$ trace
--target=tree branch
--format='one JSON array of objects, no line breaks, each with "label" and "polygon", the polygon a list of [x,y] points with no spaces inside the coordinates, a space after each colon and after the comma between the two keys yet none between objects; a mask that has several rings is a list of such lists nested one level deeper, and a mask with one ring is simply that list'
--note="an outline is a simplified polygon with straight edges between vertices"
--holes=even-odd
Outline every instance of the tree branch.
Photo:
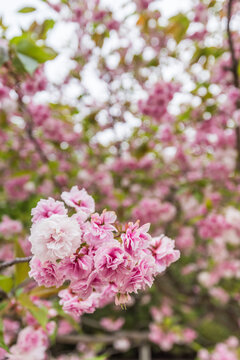
[{"label": "tree branch", "polygon": [[[231,59],[232,65],[230,70],[231,70],[233,75],[234,87],[239,88],[238,64],[238,58],[237,60],[236,56],[232,34],[230,27],[231,20],[232,14],[232,9],[234,1],[235,0],[229,0],[227,10],[227,32],[228,38],[229,48],[231,55]],[[238,125],[235,130],[236,134],[236,148],[237,152],[236,169],[238,171],[240,171],[240,129],[239,125]]]},{"label": "tree branch", "polygon": [[20,81],[9,65],[10,64],[6,64],[5,66],[7,70],[12,76],[14,84],[14,89],[16,92],[18,96],[18,104],[19,108],[21,111],[26,122],[26,133],[29,139],[32,143],[34,147],[36,152],[39,156],[42,163],[47,165],[50,171],[52,180],[54,184],[60,191],[62,190],[62,186],[61,185],[56,178],[54,174],[49,166],[49,160],[47,156],[43,150],[34,134],[34,124],[33,124],[31,115],[28,110],[22,98],[23,98],[22,90],[20,86]]},{"label": "tree branch", "polygon": [[14,265],[20,263],[29,262],[32,258],[32,256],[27,256],[29,257],[16,258],[12,260],[1,263],[0,264],[0,271],[6,268]]},{"label": "tree branch", "polygon": [[238,60],[236,57],[236,56],[232,34],[230,27],[231,20],[232,14],[232,7],[235,0],[229,0],[228,4],[227,13],[227,31],[229,47],[231,55],[232,63],[232,65],[231,70],[233,74],[234,82],[235,87],[239,87],[238,67]]},{"label": "tree branch", "polygon": [[101,343],[110,344],[119,339],[124,338],[140,343],[141,343],[148,340],[149,332],[126,331],[121,331],[123,332],[116,332],[115,334],[97,335],[61,335],[57,336],[56,341],[60,343],[73,345],[79,343],[77,342],[90,343]]},{"label": "tree branch", "polygon": [[[45,164],[49,167],[49,161],[47,156],[41,147],[37,139],[35,138],[33,130],[34,130],[33,123],[30,115],[22,99],[22,95],[20,90],[16,88],[16,91],[18,95],[18,100],[19,106],[25,118],[26,122],[26,132],[30,141],[31,141],[43,164]],[[50,169],[51,175],[51,177],[54,184],[61,192],[62,188],[60,184],[55,177],[51,170]]]}]

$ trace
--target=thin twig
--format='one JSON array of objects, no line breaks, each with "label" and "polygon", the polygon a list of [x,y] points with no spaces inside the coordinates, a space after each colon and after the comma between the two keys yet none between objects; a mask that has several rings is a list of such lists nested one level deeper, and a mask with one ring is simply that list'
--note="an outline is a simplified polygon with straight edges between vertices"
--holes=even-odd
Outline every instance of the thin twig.
[{"label": "thin twig", "polygon": [[[34,135],[34,128],[31,116],[28,111],[22,99],[22,97],[21,90],[16,87],[16,91],[18,95],[18,101],[20,110],[21,110],[26,122],[26,132],[30,141],[31,141],[43,164],[45,164],[49,167],[49,160],[47,156],[40,145],[37,139]],[[51,176],[52,180],[55,186],[61,191],[62,189],[60,184],[53,173],[50,168]]]},{"label": "thin twig", "polygon": [[12,76],[15,81],[14,88],[18,96],[18,102],[19,108],[21,111],[26,122],[26,133],[29,139],[32,143],[35,149],[35,150],[38,154],[42,163],[47,165],[50,171],[52,180],[54,184],[60,191],[62,190],[62,186],[61,185],[58,181],[51,169],[49,165],[49,160],[47,156],[43,150],[34,134],[34,126],[31,115],[22,99],[23,97],[22,90],[20,86],[20,82],[16,75],[11,69],[9,65],[5,65],[5,66],[8,71]]},{"label": "thin twig", "polygon": [[122,338],[126,338],[133,341],[141,343],[141,342],[146,341],[148,340],[149,334],[148,332],[127,331],[124,331],[120,332],[116,332],[115,334],[97,335],[59,335],[56,339],[58,343],[68,344],[72,344],[73,345],[79,343],[77,342],[90,343],[99,343],[112,344],[113,342]]},{"label": "thin twig", "polygon": [[32,258],[32,256],[27,256],[29,257],[16,258],[12,260],[4,262],[0,264],[0,271],[8,267],[12,266],[16,264],[27,262],[29,262]]},{"label": "thin twig", "polygon": [[[232,16],[232,9],[234,1],[235,0],[229,0],[227,10],[227,31],[229,47],[231,55],[231,59],[232,65],[230,70],[231,70],[233,75],[234,87],[239,88],[238,64],[238,60],[236,56],[232,34],[230,27],[231,20]],[[240,171],[240,128],[238,125],[235,130],[236,134],[236,148],[237,152],[236,169],[238,171]]]},{"label": "thin twig", "polygon": [[239,88],[238,66],[238,59],[237,61],[234,45],[234,43],[230,26],[232,14],[232,7],[235,0],[229,0],[228,4],[227,13],[227,31],[229,47],[231,55],[232,62],[232,66],[231,68],[233,75],[234,79],[234,83],[235,87]]}]

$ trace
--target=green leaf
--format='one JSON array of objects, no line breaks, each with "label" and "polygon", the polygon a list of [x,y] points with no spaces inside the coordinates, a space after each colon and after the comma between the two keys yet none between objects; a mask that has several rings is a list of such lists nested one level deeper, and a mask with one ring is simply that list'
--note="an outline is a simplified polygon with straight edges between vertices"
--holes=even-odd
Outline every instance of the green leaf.
[{"label": "green leaf", "polygon": [[197,47],[195,52],[192,58],[191,64],[193,64],[197,62],[203,56],[205,56],[207,59],[209,56],[213,56],[216,58],[220,57],[225,51],[224,49],[216,47],[212,46],[214,47],[207,47],[201,48]]},{"label": "green leaf", "polygon": [[179,15],[174,16],[169,19],[169,24],[166,29],[167,33],[172,35],[178,44],[181,40],[182,40],[189,26],[190,22],[187,16],[181,13],[177,14]]},{"label": "green leaf", "polygon": [[211,320],[206,319],[204,320],[203,320],[198,329],[199,333],[210,341],[213,342],[220,342],[226,339],[230,334],[230,330],[226,327],[219,323]]},{"label": "green leaf", "polygon": [[240,60],[238,63],[238,74],[240,77]]},{"label": "green leaf", "polygon": [[40,298],[44,297],[45,298],[51,297],[58,294],[60,290],[61,290],[67,287],[61,286],[60,288],[52,287],[47,288],[43,286],[38,286],[40,287],[37,287],[32,290],[31,290],[29,294],[32,296],[36,296]]},{"label": "green leaf", "polygon": [[154,58],[147,63],[146,66],[149,67],[154,66],[154,67],[159,65],[159,61],[157,57],[155,58]]},{"label": "green leaf", "polygon": [[2,311],[7,307],[8,303],[7,301],[3,301],[5,302],[1,302],[0,305],[0,313]]},{"label": "green leaf", "polygon": [[10,277],[5,276],[1,275],[0,276],[0,288],[6,292],[8,292],[12,289],[13,285],[13,279]]},{"label": "green leaf", "polygon": [[18,298],[19,303],[25,308],[30,311],[30,312],[42,327],[45,328],[48,321],[48,310],[44,307],[38,307],[34,304],[33,303],[30,298],[26,293],[22,293]]},{"label": "green leaf", "polygon": [[42,39],[46,39],[47,33],[48,31],[54,27],[55,23],[56,22],[52,19],[47,19],[43,22],[42,26],[42,30],[41,31],[40,36]]},{"label": "green leaf", "polygon": [[36,11],[36,8],[32,7],[25,7],[23,8],[19,10],[18,9],[18,13],[30,13]]},{"label": "green leaf", "polygon": [[[15,286],[20,284],[21,283],[28,277],[28,273],[30,270],[30,268],[28,262],[24,262],[26,263],[20,263],[15,265]],[[25,254],[22,249],[19,243],[16,240],[15,245],[15,256],[18,257],[25,257]]]},{"label": "green leaf", "polygon": [[54,303],[54,309],[57,311],[58,315],[59,315],[67,320],[77,332],[80,332],[80,326],[78,322],[76,321],[69,315],[65,312],[63,310],[61,306],[57,300],[55,300]]},{"label": "green leaf", "polygon": [[31,75],[33,74],[38,67],[39,63],[35,60],[32,58],[27,56],[20,53],[17,53],[18,58],[21,62],[25,70]]},{"label": "green leaf", "polygon": [[7,346],[4,341],[4,331],[3,320],[4,319],[0,318],[0,348],[2,348],[7,351],[9,352],[9,348]]},{"label": "green leaf", "polygon": [[18,37],[14,37],[10,42],[11,46],[15,49],[19,57],[19,53],[33,59],[37,62],[39,63],[43,63],[49,60],[51,60],[55,58],[57,54],[54,50],[50,48],[45,46],[41,46],[37,45],[35,41],[31,38],[29,34],[22,34],[24,35]]}]

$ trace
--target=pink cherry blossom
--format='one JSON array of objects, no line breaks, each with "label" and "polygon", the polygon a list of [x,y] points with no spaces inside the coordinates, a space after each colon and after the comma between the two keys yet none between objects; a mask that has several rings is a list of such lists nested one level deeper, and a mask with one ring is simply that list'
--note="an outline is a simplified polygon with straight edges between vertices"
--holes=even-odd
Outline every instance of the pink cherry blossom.
[{"label": "pink cherry blossom", "polygon": [[59,272],[63,273],[64,274],[64,278],[72,281],[72,282],[76,281],[80,281],[87,278],[90,274],[93,268],[93,260],[90,255],[84,254],[84,250],[82,250],[76,255],[72,255],[63,259],[59,265]]},{"label": "pink cherry blossom", "polygon": [[163,271],[173,262],[177,261],[179,259],[180,255],[180,254],[179,250],[174,250],[175,244],[174,240],[171,239],[163,235],[160,236],[152,239],[151,244],[153,256],[155,257],[158,267],[158,271],[162,272]]},{"label": "pink cherry blossom", "polygon": [[216,214],[211,214],[202,220],[198,222],[199,233],[202,238],[206,239],[208,238],[212,238],[221,235],[225,229],[226,230],[228,227],[228,225],[224,217],[224,216]]},{"label": "pink cherry blossom", "polygon": [[153,282],[154,277],[157,273],[157,267],[153,257],[145,254],[132,269],[127,276],[124,277],[118,286],[119,290],[123,293],[129,293],[133,292],[138,293],[136,292],[140,289],[144,289],[147,287],[151,287]]},{"label": "pink cherry blossom", "polygon": [[114,320],[110,318],[105,317],[101,319],[100,324],[103,328],[110,332],[114,331],[118,331],[123,325],[125,321],[124,318],[121,317],[115,320]]},{"label": "pink cherry blossom", "polygon": [[33,327],[29,326],[22,330],[19,334],[18,339],[16,344],[10,348],[10,354],[7,354],[7,359],[12,360],[24,360],[22,359],[30,360],[34,359],[39,360],[45,360],[45,352],[47,348],[48,344],[48,340],[46,334],[42,329],[37,329],[36,331]]},{"label": "pink cherry blossom", "polygon": [[95,208],[95,204],[93,198],[89,195],[88,194],[85,189],[83,189],[79,190],[77,186],[73,186],[70,192],[63,192],[61,196],[65,203],[69,206],[75,208],[78,213],[82,218],[84,222],[90,214],[94,212]]},{"label": "pink cherry blossom", "polygon": [[150,236],[148,233],[150,227],[149,223],[139,227],[139,222],[134,223],[136,224],[130,223],[127,226],[126,233],[122,234],[121,237],[125,250],[131,255],[134,255],[135,251],[137,254],[137,250],[143,248],[147,248],[149,245]]},{"label": "pink cherry blossom", "polygon": [[58,326],[58,334],[61,335],[65,335],[71,333],[73,331],[73,327],[71,326],[69,322],[63,319],[64,320],[60,320]]},{"label": "pink cherry blossom", "polygon": [[64,208],[64,203],[59,201],[56,201],[52,198],[48,198],[47,200],[43,199],[40,200],[35,208],[32,209],[31,214],[33,218],[32,219],[33,223],[35,223],[45,218],[48,218],[55,214],[62,215],[66,215],[67,211],[65,207]]},{"label": "pink cherry blossom", "polygon": [[22,230],[22,225],[20,221],[10,219],[7,215],[4,215],[1,222],[0,223],[0,234],[8,238],[13,235],[21,232]]},{"label": "pink cherry blossom", "polygon": [[166,333],[158,326],[154,324],[150,324],[150,332],[149,337],[150,341],[151,341],[156,344],[165,351],[169,351],[173,346],[174,344],[178,342],[178,338],[175,333],[171,332],[166,332]]},{"label": "pink cherry blossom", "polygon": [[123,352],[128,351],[130,349],[131,345],[130,341],[126,338],[119,338],[114,341],[113,346],[116,350]]},{"label": "pink cherry blossom", "polygon": [[41,263],[39,259],[35,256],[31,259],[30,266],[31,269],[29,273],[29,276],[34,278],[34,279],[38,284],[40,286],[50,287],[54,286],[58,287],[62,285],[63,281],[63,273],[59,271],[59,267],[58,264],[52,263],[48,261],[44,263]]},{"label": "pink cherry blossom", "polygon": [[56,214],[58,215],[53,215],[49,218],[42,219],[42,220],[34,224],[31,229],[31,234],[29,240],[32,245],[32,252],[41,262],[50,261],[54,262],[58,259],[62,259],[73,254],[81,244],[81,237],[82,233],[77,221],[64,215],[60,215]]},{"label": "pink cherry blossom", "polygon": [[100,243],[108,241],[113,240],[113,232],[117,230],[116,229],[112,224],[116,221],[116,215],[114,212],[110,211],[103,211],[103,212],[100,216],[97,212],[91,216],[91,222],[87,222],[85,230],[86,232],[84,238],[87,243],[92,245],[96,244],[100,245]]},{"label": "pink cherry blossom", "polygon": [[60,301],[60,305],[62,305],[65,312],[72,316],[77,320],[83,313],[91,313],[95,311],[94,300],[89,297],[87,300],[81,300],[78,296],[71,293],[70,290],[61,290],[59,293]]},{"label": "pink cherry blossom", "polygon": [[197,335],[196,331],[194,331],[194,330],[190,328],[187,328],[183,330],[183,339],[184,343],[190,343],[194,341],[196,339]]},{"label": "pink cherry blossom", "polygon": [[113,280],[118,281],[117,279],[124,276],[126,272],[126,268],[130,266],[131,268],[131,261],[124,250],[120,245],[119,242],[113,240],[113,241],[106,244],[98,248],[98,250],[96,251],[94,259],[95,267],[100,277],[104,280],[108,279],[109,281]]}]

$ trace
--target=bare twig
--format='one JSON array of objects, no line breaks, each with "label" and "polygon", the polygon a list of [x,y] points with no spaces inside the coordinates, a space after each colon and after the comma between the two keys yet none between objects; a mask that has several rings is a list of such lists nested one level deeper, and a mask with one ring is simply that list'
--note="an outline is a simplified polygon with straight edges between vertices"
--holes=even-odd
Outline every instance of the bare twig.
[{"label": "bare twig", "polygon": [[[47,156],[40,145],[38,141],[34,135],[34,129],[32,120],[30,115],[22,99],[22,95],[20,90],[16,87],[16,91],[18,95],[19,108],[20,108],[22,112],[26,122],[26,132],[30,141],[31,141],[43,164],[45,164],[49,167],[49,160]],[[60,184],[52,172],[51,177],[53,182],[57,189],[58,188],[61,192],[61,186]]]},{"label": "bare twig", "polygon": [[16,258],[12,260],[1,263],[0,264],[0,271],[8,267],[12,266],[16,264],[27,262],[29,262],[32,258],[32,256],[27,256],[29,257]]},{"label": "bare twig", "polygon": [[[231,70],[233,75],[234,87],[239,88],[238,64],[238,60],[236,56],[232,34],[230,27],[231,20],[232,14],[232,9],[234,1],[235,0],[229,0],[227,10],[227,31],[229,47],[231,55],[231,59],[232,63]],[[236,147],[237,153],[236,170],[240,172],[240,128],[238,125],[235,130],[236,132]]]},{"label": "bare twig", "polygon": [[234,83],[235,87],[239,88],[238,66],[238,60],[236,57],[236,56],[232,34],[230,27],[231,20],[232,14],[232,7],[235,0],[229,0],[228,4],[227,13],[227,31],[229,47],[231,55],[232,63],[231,71],[232,71],[234,79]]},{"label": "bare twig", "polygon": [[9,73],[12,75],[14,83],[14,89],[16,92],[18,96],[18,104],[19,108],[21,111],[26,122],[26,133],[29,139],[32,143],[35,149],[35,150],[39,156],[42,163],[47,165],[50,171],[52,180],[54,184],[60,191],[62,190],[62,186],[61,185],[56,178],[54,174],[49,166],[49,160],[47,156],[40,145],[40,144],[34,134],[34,126],[31,115],[28,110],[22,98],[23,98],[22,90],[20,86],[20,81],[9,65],[5,65],[5,66]]},{"label": "bare twig", "polygon": [[65,344],[77,344],[78,342],[89,343],[99,343],[112,344],[113,342],[122,338],[126,338],[129,340],[135,341],[136,342],[141,343],[148,340],[149,333],[147,332],[127,331],[124,331],[120,332],[116,332],[115,334],[97,335],[67,335],[57,336],[57,342]]}]

